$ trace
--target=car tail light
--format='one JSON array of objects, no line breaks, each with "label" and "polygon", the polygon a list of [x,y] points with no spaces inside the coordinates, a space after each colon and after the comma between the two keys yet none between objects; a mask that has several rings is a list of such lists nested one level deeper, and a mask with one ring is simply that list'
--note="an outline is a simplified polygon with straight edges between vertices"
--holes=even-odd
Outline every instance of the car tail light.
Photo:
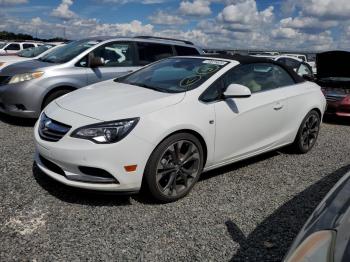
[{"label": "car tail light", "polygon": [[350,95],[347,95],[342,101],[341,103],[343,104],[350,105]]}]

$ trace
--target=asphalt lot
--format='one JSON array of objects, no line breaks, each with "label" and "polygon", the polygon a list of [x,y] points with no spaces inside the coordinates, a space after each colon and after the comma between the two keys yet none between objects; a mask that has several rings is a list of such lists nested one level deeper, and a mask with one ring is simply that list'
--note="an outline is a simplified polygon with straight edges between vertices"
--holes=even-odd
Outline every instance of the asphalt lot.
[{"label": "asphalt lot", "polygon": [[296,155],[284,150],[267,154],[204,174],[189,196],[177,202],[165,205],[152,204],[146,197],[132,196],[98,195],[79,191],[65,187],[55,182],[36,170],[32,169],[34,148],[32,139],[33,121],[12,120],[0,114],[0,261],[26,260],[41,261],[101,260],[118,261],[280,261],[303,224],[316,206],[329,190],[350,168],[350,123],[340,122],[323,124],[317,146],[307,155]]}]

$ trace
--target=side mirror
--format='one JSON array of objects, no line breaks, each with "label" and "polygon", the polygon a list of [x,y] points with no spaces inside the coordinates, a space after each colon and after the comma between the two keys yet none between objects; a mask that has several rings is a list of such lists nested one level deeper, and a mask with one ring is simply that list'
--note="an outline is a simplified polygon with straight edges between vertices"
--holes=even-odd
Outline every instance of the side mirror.
[{"label": "side mirror", "polygon": [[91,68],[96,68],[104,65],[103,59],[100,57],[96,57],[92,54],[94,53],[90,53],[88,57],[88,66]]},{"label": "side mirror", "polygon": [[251,96],[251,91],[248,87],[238,84],[230,84],[227,88],[225,92],[223,93],[223,97],[224,99],[235,98],[247,98]]}]

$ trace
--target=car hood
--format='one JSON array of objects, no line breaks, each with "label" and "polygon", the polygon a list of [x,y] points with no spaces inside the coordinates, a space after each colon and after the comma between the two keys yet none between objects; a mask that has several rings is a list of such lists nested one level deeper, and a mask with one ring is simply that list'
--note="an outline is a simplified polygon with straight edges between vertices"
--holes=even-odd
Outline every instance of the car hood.
[{"label": "car hood", "polygon": [[21,61],[28,60],[28,58],[21,57],[17,56],[0,56],[0,63],[3,62],[5,63],[10,62]]},{"label": "car hood", "polygon": [[[18,74],[30,72],[34,71],[38,69],[42,69],[46,67],[50,67],[56,64],[51,63],[43,62],[42,62],[38,60],[31,60],[27,61],[23,61],[13,64],[6,66],[1,70],[1,75],[12,76],[16,74]],[[1,62],[1,58],[0,56],[0,60]]]},{"label": "car hood", "polygon": [[346,65],[349,63],[350,59],[350,52],[342,51],[329,51],[331,52],[326,52],[318,54],[317,54],[316,58],[317,72],[317,76],[319,79],[333,77],[350,78],[350,71]]},{"label": "car hood", "polygon": [[108,80],[78,90],[62,97],[56,100],[56,103],[62,108],[85,116],[103,121],[109,121],[126,118],[139,117],[145,114],[150,113],[175,104],[181,102],[185,95],[185,93],[181,93],[173,94],[160,92],[132,85],[117,83],[112,80]]}]

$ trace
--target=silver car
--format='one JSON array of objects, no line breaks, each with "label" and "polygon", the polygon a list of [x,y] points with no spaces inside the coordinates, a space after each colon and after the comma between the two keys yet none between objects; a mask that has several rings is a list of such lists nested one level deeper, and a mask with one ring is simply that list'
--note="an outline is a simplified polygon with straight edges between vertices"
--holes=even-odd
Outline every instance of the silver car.
[{"label": "silver car", "polygon": [[18,63],[7,66],[0,71],[0,112],[14,116],[30,118],[37,118],[44,107],[56,98],[82,87],[101,81],[111,79],[126,74],[152,62],[174,55],[197,55],[203,53],[201,49],[195,46],[190,42],[173,39],[150,37],[143,36],[134,38],[105,38],[98,37],[80,40],[71,42],[61,48],[57,49],[38,59]]}]

